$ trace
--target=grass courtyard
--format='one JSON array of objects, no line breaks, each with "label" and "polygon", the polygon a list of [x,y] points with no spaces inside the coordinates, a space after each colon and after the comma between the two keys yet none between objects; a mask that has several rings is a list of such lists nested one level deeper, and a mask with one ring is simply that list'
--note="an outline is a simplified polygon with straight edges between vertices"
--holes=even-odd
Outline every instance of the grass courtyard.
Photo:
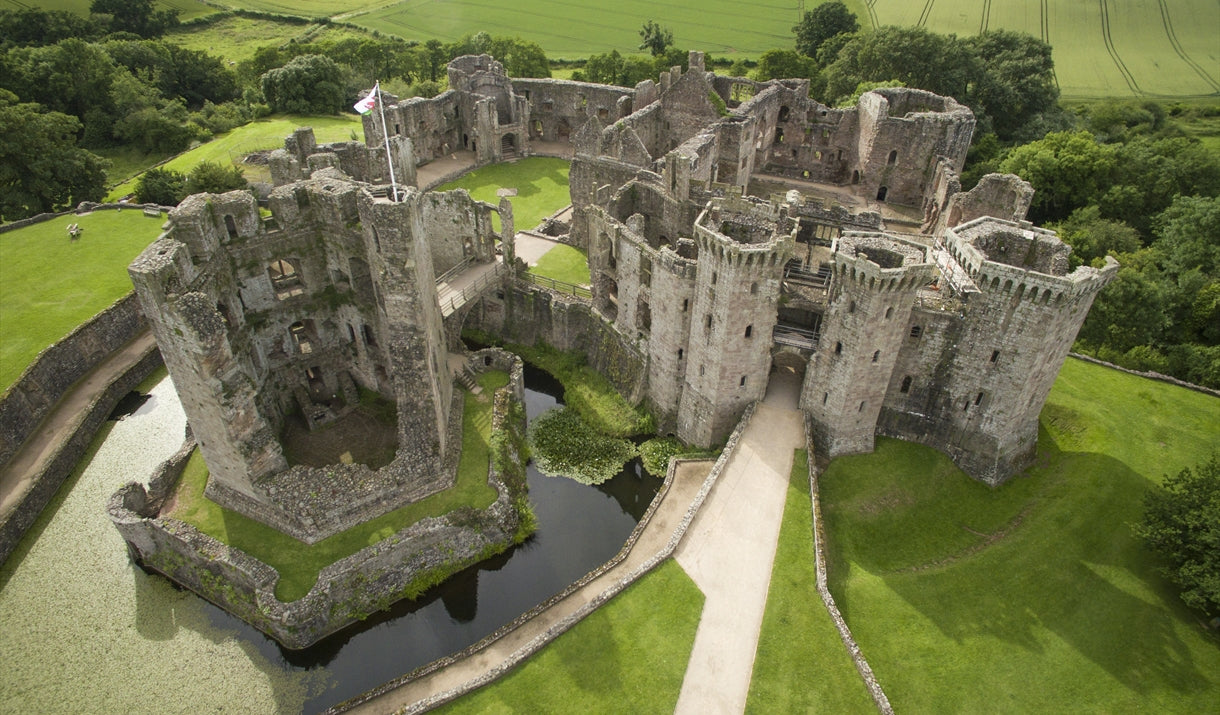
[{"label": "grass courtyard", "polygon": [[203,496],[208,470],[198,452],[192,455],[178,487],[175,506],[170,516],[191,524],[203,532],[276,568],[280,575],[275,592],[279,600],[289,602],[305,596],[314,585],[321,568],[388,537],[423,518],[439,516],[463,505],[483,510],[496,499],[496,491],[487,484],[491,430],[491,396],[495,389],[508,383],[508,376],[505,372],[489,371],[479,376],[479,383],[484,389],[481,395],[466,393],[463,417],[463,443],[456,486],[417,502],[405,506],[311,545],[306,544],[240,514],[224,509]]},{"label": "grass courtyard", "polygon": [[[514,162],[490,165],[478,168],[453,181],[437,187],[436,191],[465,189],[477,200],[497,206],[500,200],[497,191],[502,188],[516,189],[517,195],[509,197],[513,207],[514,226],[517,231],[535,228],[541,221],[569,204],[569,161],[562,159],[547,157],[528,157]],[[499,225],[497,216],[493,218],[498,231]]]},{"label": "grass courtyard", "polygon": [[[133,289],[125,267],[160,234],[166,216],[148,217],[138,210],[103,210],[80,216],[72,214],[0,234],[0,392],[7,390],[39,353]],[[67,226],[78,223],[84,230],[77,241],[69,241]]]}]

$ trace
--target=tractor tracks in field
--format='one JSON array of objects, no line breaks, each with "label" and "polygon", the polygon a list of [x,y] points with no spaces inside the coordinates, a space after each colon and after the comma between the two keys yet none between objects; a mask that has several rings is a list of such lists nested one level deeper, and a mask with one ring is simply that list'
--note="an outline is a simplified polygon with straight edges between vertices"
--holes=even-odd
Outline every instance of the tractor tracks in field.
[{"label": "tractor tracks in field", "polygon": [[1206,72],[1202,66],[1197,63],[1188,55],[1178,39],[1172,25],[1166,0],[1157,0],[1165,32],[1168,39],[1176,54],[1208,85],[1214,90],[1220,91],[1220,84]]},{"label": "tractor tracks in field", "polygon": [[919,27],[924,28],[931,13],[935,0],[926,0],[926,1],[916,26]]},{"label": "tractor tracks in field", "polygon": [[1114,63],[1131,91],[1138,96],[1144,94],[1134,77],[1121,58],[1112,39],[1110,28],[1109,9],[1107,0],[1099,0],[1101,26],[1104,44]]},{"label": "tractor tracks in field", "polygon": [[985,32],[989,29],[990,16],[992,0],[984,0],[980,21],[979,35]]}]

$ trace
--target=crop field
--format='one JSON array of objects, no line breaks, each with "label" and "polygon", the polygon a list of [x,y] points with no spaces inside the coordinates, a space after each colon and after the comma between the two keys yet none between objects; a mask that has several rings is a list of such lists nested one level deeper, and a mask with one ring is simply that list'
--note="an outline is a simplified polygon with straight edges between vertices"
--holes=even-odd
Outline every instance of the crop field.
[{"label": "crop field", "polygon": [[202,27],[190,26],[180,28],[167,34],[165,39],[187,49],[207,52],[235,63],[251,59],[258,48],[266,46],[278,46],[306,37],[313,39],[338,39],[339,35],[351,34],[355,32],[349,28],[328,27],[320,31],[317,24],[299,25],[269,20],[231,16]]},{"label": "crop field", "polygon": [[1035,0],[874,0],[868,5],[867,22],[872,25],[915,25],[940,32],[970,35],[989,29],[1010,29],[1041,37],[1053,46],[1058,81],[1064,97],[1138,96],[1167,98],[1220,95],[1220,3],[1210,0]]},{"label": "crop field", "polygon": [[[34,8],[50,11],[55,10],[62,10],[81,15],[88,15],[92,0],[0,0],[0,9],[15,10]],[[213,13],[216,9],[208,6],[197,0],[154,0],[154,5],[157,10],[164,9],[178,9],[180,21]]]}]

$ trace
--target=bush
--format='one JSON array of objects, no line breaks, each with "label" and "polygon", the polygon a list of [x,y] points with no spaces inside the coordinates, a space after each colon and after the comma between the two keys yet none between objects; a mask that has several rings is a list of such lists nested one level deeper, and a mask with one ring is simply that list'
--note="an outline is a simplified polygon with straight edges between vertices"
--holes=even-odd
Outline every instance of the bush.
[{"label": "bush", "polygon": [[166,206],[176,206],[186,195],[186,177],[177,171],[161,168],[154,168],[145,172],[137,181],[135,189],[136,200],[140,203],[151,203]]},{"label": "bush", "polygon": [[630,441],[606,436],[590,426],[574,410],[564,408],[549,411],[535,419],[529,430],[530,445],[538,470],[549,476],[566,476],[586,484],[599,484],[613,477],[621,471],[625,463],[637,455],[636,448]]},{"label": "bush", "polygon": [[1190,606],[1212,616],[1220,615],[1220,459],[1214,453],[1209,460],[1193,470],[1184,468],[1177,476],[1167,477],[1162,488],[1146,494],[1144,522],[1136,529],[1147,546],[1168,561],[1162,572],[1173,582],[1182,588],[1181,599]]},{"label": "bush", "polygon": [[205,192],[212,193],[222,193],[234,190],[247,188],[248,183],[241,171],[238,167],[232,166],[226,167],[216,163],[204,161],[197,165],[188,175],[186,181],[186,195]]}]

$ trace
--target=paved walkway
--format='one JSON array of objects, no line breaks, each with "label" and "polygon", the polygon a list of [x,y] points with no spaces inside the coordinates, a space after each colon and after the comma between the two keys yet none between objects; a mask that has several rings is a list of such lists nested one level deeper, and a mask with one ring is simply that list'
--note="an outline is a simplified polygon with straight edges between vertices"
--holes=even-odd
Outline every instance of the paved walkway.
[{"label": "paved walkway", "polygon": [[703,715],[714,713],[739,713],[744,712],[782,518],[794,449],[804,446],[803,418],[797,407],[799,384],[794,377],[781,373],[773,375],[765,401],[757,407],[734,453],[674,556],[703,592],[706,600],[675,712]]},{"label": "paved walkway", "polygon": [[33,484],[33,479],[44,471],[66,441],[74,435],[79,424],[87,417],[89,407],[117,376],[131,368],[156,344],[151,332],[145,331],[122,348],[109,356],[70,388],[13,456],[7,467],[0,471],[0,519],[4,519],[22,500]]},{"label": "paved walkway", "polygon": [[557,241],[539,236],[535,234],[517,233],[514,239],[514,250],[516,257],[521,258],[527,265],[532,266],[536,265],[539,259],[557,245],[561,245]]},{"label": "paved walkway", "polygon": [[411,707],[425,699],[495,675],[522,655],[534,652],[545,644],[540,639],[552,628],[566,619],[583,616],[621,588],[623,579],[633,574],[668,549],[670,540],[683,522],[711,467],[712,462],[697,462],[680,465],[669,491],[625,559],[514,630],[509,632],[469,657],[415,679],[351,709],[355,713],[388,713]]}]

